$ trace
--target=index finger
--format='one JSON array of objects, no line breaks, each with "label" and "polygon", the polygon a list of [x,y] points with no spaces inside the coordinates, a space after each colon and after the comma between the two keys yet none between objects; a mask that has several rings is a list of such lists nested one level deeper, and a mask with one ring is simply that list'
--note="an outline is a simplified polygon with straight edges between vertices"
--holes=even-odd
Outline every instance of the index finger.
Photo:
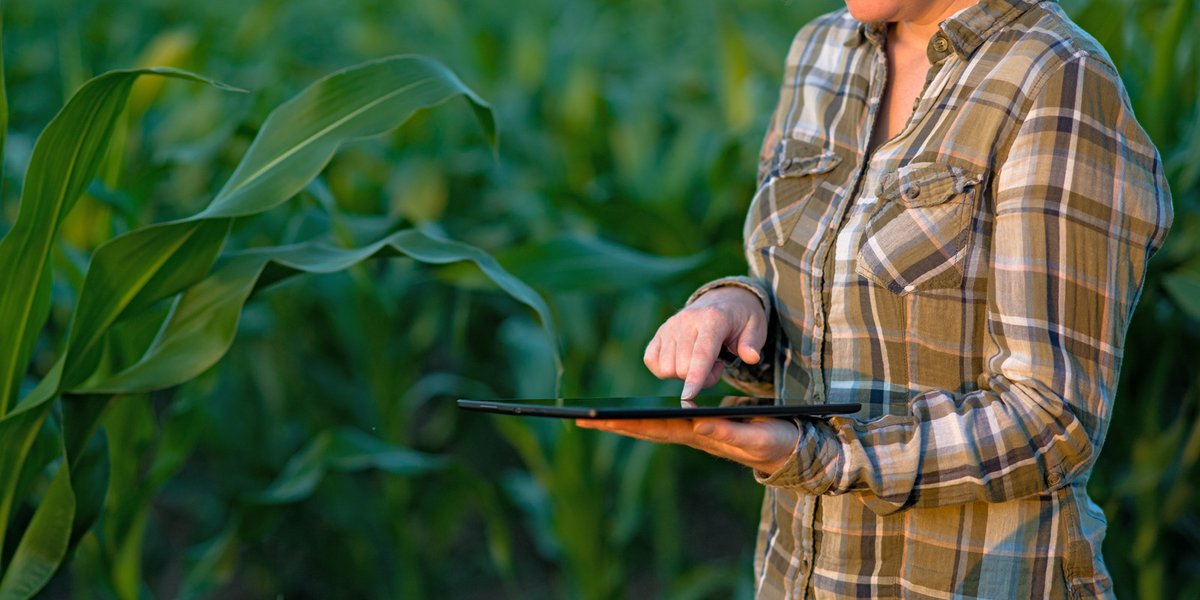
[{"label": "index finger", "polygon": [[712,370],[720,349],[721,341],[709,332],[700,332],[694,342],[681,399],[691,399],[703,388],[705,381]]}]

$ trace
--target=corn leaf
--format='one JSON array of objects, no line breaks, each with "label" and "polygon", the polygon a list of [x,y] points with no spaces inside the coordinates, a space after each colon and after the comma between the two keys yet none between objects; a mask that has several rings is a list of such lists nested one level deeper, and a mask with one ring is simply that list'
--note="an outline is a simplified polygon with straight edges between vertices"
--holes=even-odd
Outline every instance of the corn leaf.
[{"label": "corn leaf", "polygon": [[0,415],[6,413],[13,402],[31,352],[49,311],[51,244],[62,222],[99,170],[106,157],[106,151],[133,84],[142,75],[151,74],[201,81],[221,87],[226,86],[193,74],[172,69],[159,68],[110,72],[89,81],[73,96],[38,138],[27,170],[17,221],[0,243],[0,277],[5,286],[0,292],[0,347],[6,350],[0,354]]},{"label": "corn leaf", "polygon": [[73,317],[74,324],[67,347],[64,385],[73,385],[95,369],[102,337],[124,312],[136,310],[177,293],[208,272],[216,258],[228,232],[229,222],[223,219],[184,222],[146,227],[117,238],[98,249],[88,269],[83,289]]},{"label": "corn leaf", "polygon": [[[73,548],[101,516],[108,496],[110,473],[108,436],[105,430],[93,430],[89,438],[83,438],[86,445],[73,452],[69,439],[71,426],[64,417],[64,442],[71,470],[71,487],[76,497],[75,514],[72,524],[69,548]],[[109,403],[103,400],[64,403],[63,408],[66,417],[73,410],[84,411],[75,417],[90,423],[97,422],[99,412],[103,412]],[[97,411],[96,416],[90,414],[93,410]]]},{"label": "corn leaf", "polygon": [[[30,449],[52,406],[51,400],[56,396],[58,383],[60,379],[62,362],[60,360],[29,396],[30,403],[18,407],[0,420],[0,541],[4,541],[8,523],[8,517],[15,502],[15,495],[22,468],[29,454]],[[8,567],[0,561],[0,572]]]},{"label": "corn leaf", "polygon": [[[369,258],[402,255],[431,265],[470,261],[505,292],[525,304],[536,313],[553,348],[557,349],[557,336],[548,307],[537,293],[506,271],[488,253],[467,244],[434,238],[423,232],[407,229],[360,248],[344,249],[316,242],[282,247],[256,249],[233,255],[209,277],[192,287],[180,297],[156,338],[139,361],[117,373],[90,381],[72,389],[72,393],[138,393],[177,385],[194,377],[218,361],[232,344],[242,307],[254,290],[299,273],[330,273],[342,270]],[[561,364],[555,351],[556,366],[561,374]]]},{"label": "corn leaf", "polygon": [[333,74],[317,82],[272,112],[236,170],[211,204],[200,216],[209,218],[243,216],[264,211],[286,200],[304,188],[324,166],[344,141],[383,133],[403,123],[417,110],[434,106],[460,94],[468,99],[490,142],[495,143],[496,138],[494,121],[489,106],[440,63],[420,56],[397,56],[366,63]]},{"label": "corn leaf", "polygon": [[36,594],[50,579],[65,556],[70,539],[75,511],[75,495],[70,482],[71,473],[64,449],[63,460],[15,551],[13,558],[0,581],[0,600],[13,600],[29,598]]},{"label": "corn leaf", "polygon": [[238,523],[235,521],[219,534],[196,549],[194,560],[191,560],[177,596],[180,600],[187,600],[212,597],[212,591],[232,577],[237,567]]},{"label": "corn leaf", "polygon": [[7,132],[9,117],[9,111],[5,81],[3,42],[3,11],[0,11],[0,177],[3,177],[4,152],[7,136]]},{"label": "corn leaf", "polygon": [[1200,320],[1200,272],[1182,270],[1164,277],[1163,284],[1172,298],[1180,309],[1193,319]]},{"label": "corn leaf", "polygon": [[497,258],[521,280],[537,287],[546,289],[597,292],[630,290],[658,284],[683,276],[708,260],[710,252],[703,252],[685,257],[665,258],[651,255],[601,239],[578,236],[564,236],[542,244],[527,246],[500,254]]},{"label": "corn leaf", "polygon": [[285,467],[278,478],[264,491],[251,495],[253,501],[268,504],[278,504],[296,502],[308,497],[329,471],[355,472],[371,468],[398,475],[417,475],[444,468],[448,464],[445,458],[394,446],[358,430],[345,428],[333,432],[329,431],[322,432],[309,446],[295,454]]}]

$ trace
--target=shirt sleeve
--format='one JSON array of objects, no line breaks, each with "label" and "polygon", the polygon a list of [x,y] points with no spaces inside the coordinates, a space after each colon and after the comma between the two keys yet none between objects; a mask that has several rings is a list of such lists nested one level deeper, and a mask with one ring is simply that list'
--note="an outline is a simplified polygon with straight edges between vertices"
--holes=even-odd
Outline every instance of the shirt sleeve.
[{"label": "shirt sleeve", "polygon": [[772,474],[755,474],[760,482],[816,494],[856,493],[871,510],[883,515],[914,507],[936,507],[976,501],[1000,502],[1061,488],[1088,474],[1104,439],[1110,418],[1127,326],[1142,285],[1148,259],[1161,245],[1172,220],[1171,200],[1159,155],[1133,115],[1117,74],[1098,58],[1081,53],[1044,76],[993,180],[994,216],[983,372],[977,377],[978,390],[963,394],[930,389],[911,400],[911,416],[890,416],[866,423],[840,417],[824,422],[802,421],[800,443],[786,465]]}]

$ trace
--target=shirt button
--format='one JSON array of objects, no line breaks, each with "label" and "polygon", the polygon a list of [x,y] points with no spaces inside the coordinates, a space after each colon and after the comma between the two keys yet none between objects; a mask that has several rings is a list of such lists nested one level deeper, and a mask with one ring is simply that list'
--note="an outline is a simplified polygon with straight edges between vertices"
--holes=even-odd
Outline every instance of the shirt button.
[{"label": "shirt button", "polygon": [[916,183],[911,183],[902,187],[902,195],[909,199],[914,199],[920,196],[921,191],[921,187]]},{"label": "shirt button", "polygon": [[1052,487],[1058,486],[1061,481],[1062,477],[1060,472],[1056,469],[1052,469],[1048,474],[1047,479],[1047,483]]},{"label": "shirt button", "polygon": [[943,53],[948,51],[950,46],[949,42],[946,38],[941,35],[939,35],[934,38],[933,47],[936,52]]}]

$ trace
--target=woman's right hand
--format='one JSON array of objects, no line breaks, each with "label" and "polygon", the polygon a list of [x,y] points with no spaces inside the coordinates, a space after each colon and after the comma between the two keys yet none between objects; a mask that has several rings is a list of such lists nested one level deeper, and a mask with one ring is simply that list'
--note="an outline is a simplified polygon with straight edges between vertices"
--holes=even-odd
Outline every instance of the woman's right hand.
[{"label": "woman's right hand", "polygon": [[685,399],[693,398],[702,389],[716,383],[722,374],[723,365],[718,358],[722,347],[727,348],[748,364],[758,364],[766,335],[766,314],[758,297],[748,290],[735,286],[725,286],[708,291],[666,321],[658,330],[646,349],[644,361],[651,372],[661,379],[679,378],[685,382],[681,397]]}]

